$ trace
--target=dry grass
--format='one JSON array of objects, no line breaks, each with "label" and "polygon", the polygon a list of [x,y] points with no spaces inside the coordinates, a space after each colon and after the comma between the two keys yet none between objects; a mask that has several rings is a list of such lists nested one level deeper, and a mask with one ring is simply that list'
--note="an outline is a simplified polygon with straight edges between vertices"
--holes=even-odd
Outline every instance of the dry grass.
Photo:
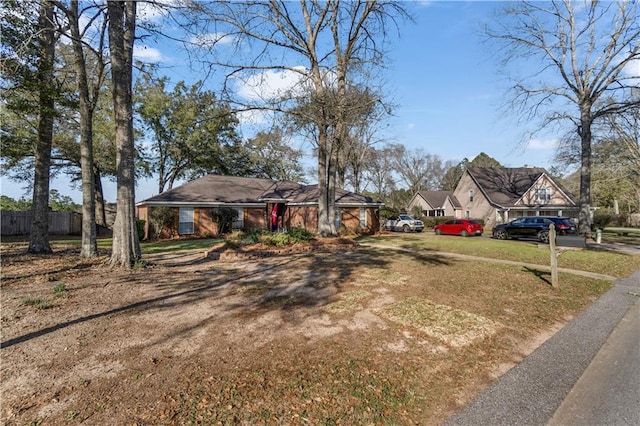
[{"label": "dry grass", "polygon": [[416,328],[430,337],[437,339],[443,344],[455,348],[459,348],[492,336],[499,329],[500,325],[484,317],[444,305],[438,305],[424,299],[410,297],[391,305],[380,311],[381,315],[404,326]]},{"label": "dry grass", "polygon": [[3,260],[3,274],[17,277],[2,286],[2,327],[5,340],[33,332],[35,336],[3,349],[3,403],[2,424],[64,424],[72,411],[76,422],[88,424],[362,424],[389,425],[440,424],[508,366],[520,361],[540,339],[586,307],[612,285],[608,282],[560,273],[560,289],[550,288],[548,273],[514,266],[455,260],[426,251],[419,254],[362,249],[354,253],[316,253],[231,263],[208,262],[180,267],[158,267],[132,273],[62,267],[54,264],[68,258],[47,257],[48,266],[65,282],[69,297],[57,298],[55,309],[42,310],[20,304],[21,298],[53,295],[50,281],[28,279],[27,264],[38,270],[38,258],[7,255]]}]

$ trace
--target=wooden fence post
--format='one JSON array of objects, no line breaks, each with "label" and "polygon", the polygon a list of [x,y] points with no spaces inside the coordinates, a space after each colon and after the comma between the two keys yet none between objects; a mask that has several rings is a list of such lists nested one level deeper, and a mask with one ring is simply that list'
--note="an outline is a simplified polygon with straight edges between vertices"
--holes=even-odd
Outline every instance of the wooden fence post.
[{"label": "wooden fence post", "polygon": [[553,288],[558,288],[558,264],[557,260],[558,256],[556,245],[556,234],[555,225],[550,223],[549,234],[550,260],[551,262],[551,284]]}]

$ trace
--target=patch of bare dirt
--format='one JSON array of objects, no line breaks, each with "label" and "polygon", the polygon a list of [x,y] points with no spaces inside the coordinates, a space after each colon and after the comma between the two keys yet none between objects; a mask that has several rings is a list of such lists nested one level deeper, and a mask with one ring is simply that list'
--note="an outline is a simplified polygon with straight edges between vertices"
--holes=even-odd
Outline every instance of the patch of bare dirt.
[{"label": "patch of bare dirt", "polygon": [[[497,367],[521,358],[524,346],[577,306],[556,308],[554,313],[537,309],[531,301],[544,297],[575,303],[575,293],[555,294],[536,277],[512,267],[503,272],[518,285],[496,285],[495,266],[441,258],[359,249],[352,244],[322,244],[313,248],[253,257],[232,256],[221,262],[198,252],[148,256],[149,267],[128,272],[105,268],[106,256],[82,261],[77,250],[58,246],[54,255],[34,256],[23,254],[24,247],[2,245],[1,424],[84,424],[319,424],[438,424],[491,379]],[[436,327],[457,327],[456,317],[475,324],[491,324],[491,331],[461,340]]]}]

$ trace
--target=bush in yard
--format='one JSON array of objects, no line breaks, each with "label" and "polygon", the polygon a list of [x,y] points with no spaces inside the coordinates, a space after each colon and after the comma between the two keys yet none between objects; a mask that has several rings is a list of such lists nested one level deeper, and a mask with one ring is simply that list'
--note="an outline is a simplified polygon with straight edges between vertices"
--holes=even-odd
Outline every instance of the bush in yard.
[{"label": "bush in yard", "polygon": [[250,234],[251,238],[254,243],[261,243],[278,247],[292,244],[309,242],[314,237],[312,233],[306,229],[301,227],[291,227],[287,233],[276,232],[272,232],[262,229],[253,229]]},{"label": "bush in yard", "polygon": [[262,237],[271,233],[265,229],[255,228],[250,231],[250,236],[254,244],[260,242],[264,238]]},{"label": "bush in yard", "polygon": [[593,225],[594,229],[603,229],[607,226],[611,224],[613,220],[613,215],[610,214],[605,212],[600,212],[596,211],[593,217]]},{"label": "bush in yard", "polygon": [[439,216],[435,217],[431,216],[430,217],[426,217],[422,220],[426,228],[432,228],[437,225],[454,219],[453,217],[447,216]]},{"label": "bush in yard", "polygon": [[136,219],[136,225],[139,241],[143,240],[145,236],[145,227],[146,221],[141,219]]},{"label": "bush in yard", "polygon": [[271,233],[273,234],[269,235],[265,242],[270,245],[277,246],[275,247],[280,247],[291,244],[291,240],[289,235],[285,233]]},{"label": "bush in yard", "polygon": [[292,243],[302,243],[310,241],[313,237],[313,234],[305,228],[301,227],[293,227],[289,229],[288,234]]},{"label": "bush in yard", "polygon": [[174,215],[175,213],[172,208],[164,206],[152,207],[149,212],[150,232],[149,238],[156,239],[161,238],[164,229],[170,229],[173,227],[175,219]]},{"label": "bush in yard", "polygon": [[234,209],[226,207],[218,207],[210,210],[210,214],[211,218],[217,225],[218,235],[222,235],[226,232],[232,232],[232,227],[233,221],[237,219],[239,213]]}]

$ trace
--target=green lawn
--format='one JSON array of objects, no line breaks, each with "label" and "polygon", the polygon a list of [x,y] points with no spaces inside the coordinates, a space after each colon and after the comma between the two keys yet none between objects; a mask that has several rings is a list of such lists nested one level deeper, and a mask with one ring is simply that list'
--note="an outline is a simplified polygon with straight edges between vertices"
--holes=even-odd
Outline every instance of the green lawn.
[{"label": "green lawn", "polygon": [[636,228],[608,227],[603,230],[602,237],[602,243],[620,243],[627,244],[640,245],[640,229]]},{"label": "green lawn", "polygon": [[[474,237],[466,238],[455,236],[439,236],[428,234],[395,234],[359,238],[358,242],[393,246],[428,251],[437,251],[463,254],[488,258],[523,262],[544,265],[550,265],[549,246],[529,241],[505,241],[482,237]],[[599,273],[619,277],[624,277],[636,270],[640,269],[640,256],[609,252],[598,250],[585,249],[581,250],[567,250],[558,258],[558,267]]]}]

